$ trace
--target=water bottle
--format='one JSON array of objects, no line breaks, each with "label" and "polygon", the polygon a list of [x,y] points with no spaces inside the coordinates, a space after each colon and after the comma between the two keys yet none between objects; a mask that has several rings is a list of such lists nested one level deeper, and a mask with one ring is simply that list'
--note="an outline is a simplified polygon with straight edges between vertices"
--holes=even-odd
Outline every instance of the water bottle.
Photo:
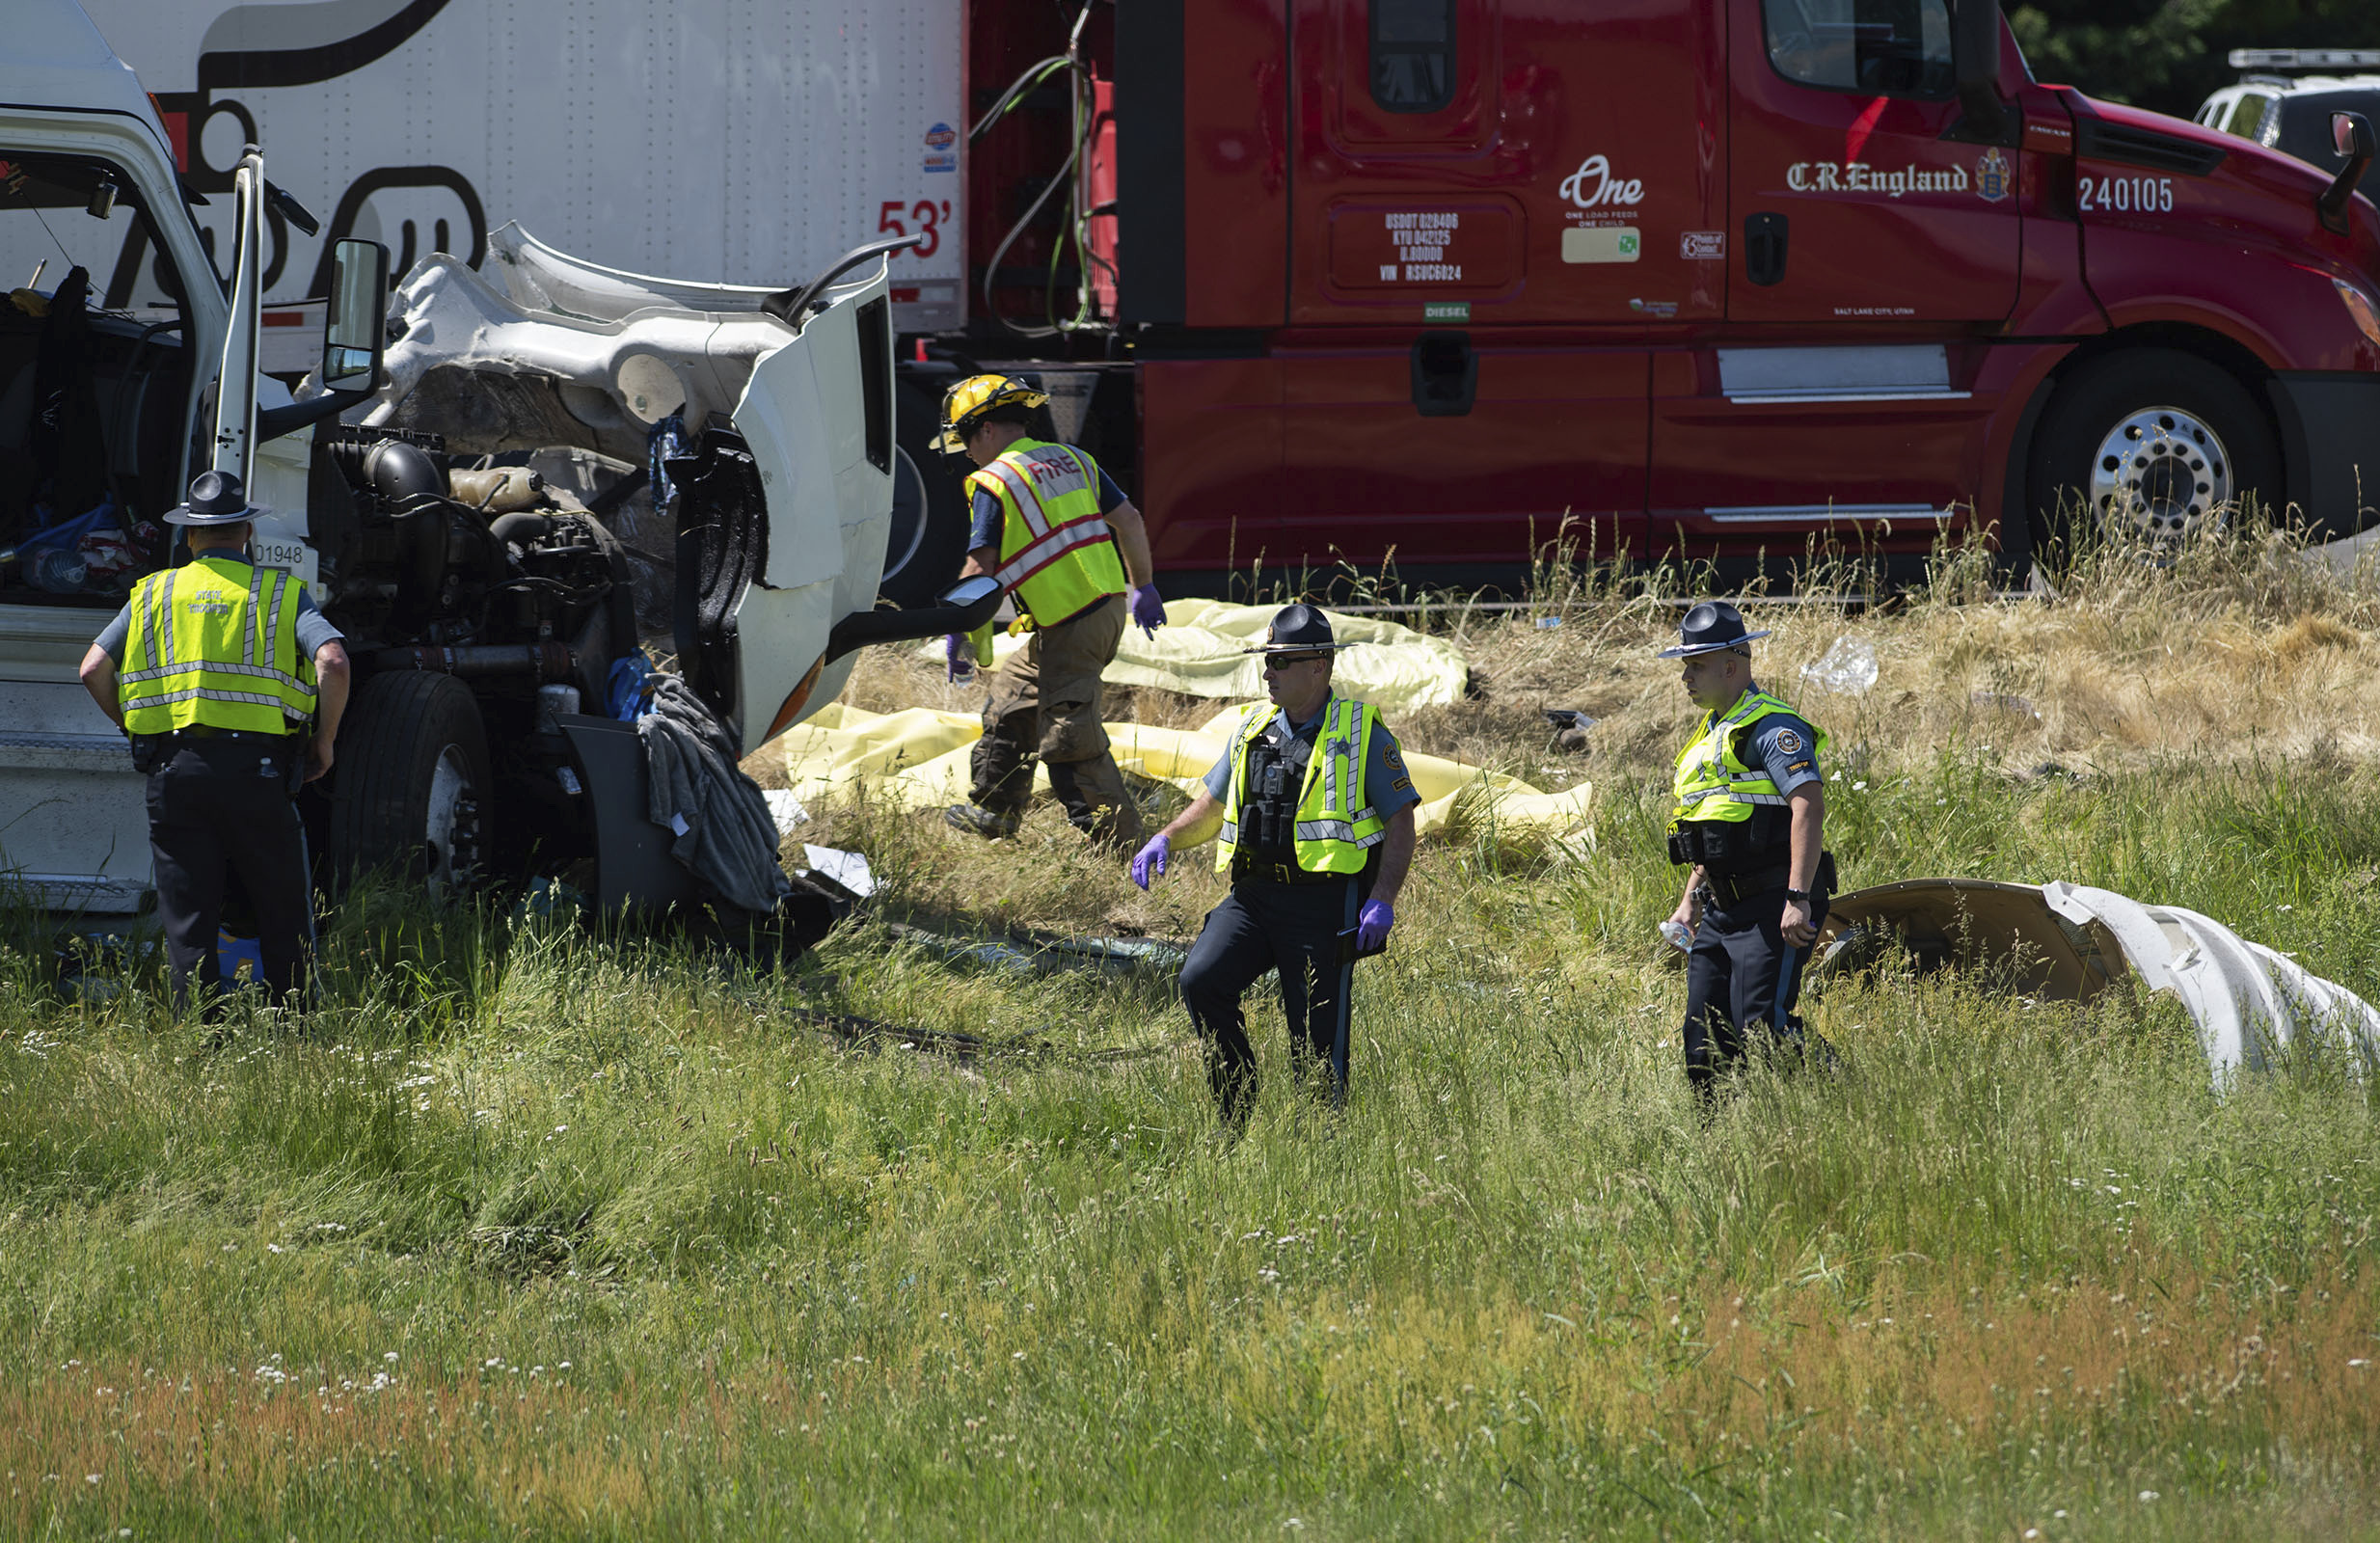
[{"label": "water bottle", "polygon": [[1667,943],[1681,953],[1690,953],[1693,939],[1692,930],[1672,918],[1660,923],[1660,933]]}]

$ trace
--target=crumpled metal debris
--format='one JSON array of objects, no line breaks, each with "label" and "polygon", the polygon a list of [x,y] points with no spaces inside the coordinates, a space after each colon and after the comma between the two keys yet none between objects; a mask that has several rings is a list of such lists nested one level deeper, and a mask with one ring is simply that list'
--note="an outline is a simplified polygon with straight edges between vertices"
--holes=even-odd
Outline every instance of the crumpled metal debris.
[{"label": "crumpled metal debris", "polygon": [[1187,960],[1188,944],[1154,938],[1105,936],[1068,936],[1020,929],[1003,936],[957,936],[924,928],[897,923],[890,926],[893,935],[948,962],[1020,974],[1044,975],[1066,970],[1101,969],[1128,973],[1138,970],[1163,971],[1176,969]]},{"label": "crumpled metal debris", "polygon": [[2060,881],[2039,886],[1971,879],[1909,880],[1836,896],[1811,971],[1812,982],[1868,961],[1893,940],[1908,948],[1922,967],[1968,968],[2020,995],[2086,1001],[2128,974],[2149,989],[2173,993],[2192,1017],[2218,1091],[2239,1070],[2265,1071],[2279,1059],[2351,1045],[2366,1065],[2380,1069],[2380,1012],[2339,984],[2311,974],[2284,954],[2243,938],[2220,922],[2183,907],[2149,905],[2112,891]]}]

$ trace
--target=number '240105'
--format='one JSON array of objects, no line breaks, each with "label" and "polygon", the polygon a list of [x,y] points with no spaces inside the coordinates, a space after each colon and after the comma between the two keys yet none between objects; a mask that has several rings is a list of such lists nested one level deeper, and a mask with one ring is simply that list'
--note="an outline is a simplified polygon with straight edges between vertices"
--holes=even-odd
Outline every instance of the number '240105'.
[{"label": "number '240105'", "polygon": [[2171,212],[2175,206],[2174,180],[2170,177],[2139,176],[2081,176],[2078,180],[2078,209],[2084,213],[2129,212]]}]

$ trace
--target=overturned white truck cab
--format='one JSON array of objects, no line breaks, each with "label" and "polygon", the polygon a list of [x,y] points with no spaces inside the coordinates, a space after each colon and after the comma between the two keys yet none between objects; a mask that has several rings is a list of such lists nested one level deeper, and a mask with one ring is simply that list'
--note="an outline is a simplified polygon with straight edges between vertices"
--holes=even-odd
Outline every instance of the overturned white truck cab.
[{"label": "overturned white truck cab", "polygon": [[[0,878],[21,903],[95,914],[138,912],[150,900],[144,790],[125,744],[76,682],[80,655],[139,577],[177,558],[162,515],[204,466],[238,472],[261,505],[255,556],[299,575],[346,636],[358,674],[333,773],[300,799],[325,878],[390,866],[439,885],[593,858],[639,791],[566,729],[603,713],[612,665],[637,649],[630,562],[593,500],[546,499],[525,511],[459,476],[444,432],[484,441],[493,401],[483,392],[412,400],[441,357],[547,394],[583,429],[616,420],[643,445],[644,408],[666,397],[686,410],[685,487],[674,533],[676,645],[687,680],[747,753],[841,690],[854,647],[976,625],[998,601],[980,584],[911,610],[878,609],[895,497],[890,312],[879,249],[861,248],[797,291],[717,290],[593,269],[534,248],[543,271],[578,304],[513,305],[509,349],[413,307],[437,286],[418,269],[406,316],[390,321],[386,249],[340,242],[323,364],[300,399],[257,369],[260,285],[284,224],[311,224],[300,201],[272,186],[253,149],[238,174],[235,251],[211,254],[189,215],[167,133],[140,84],[71,0],[15,0],[0,73]],[[175,306],[144,312],[108,308],[129,266],[149,269]]]}]

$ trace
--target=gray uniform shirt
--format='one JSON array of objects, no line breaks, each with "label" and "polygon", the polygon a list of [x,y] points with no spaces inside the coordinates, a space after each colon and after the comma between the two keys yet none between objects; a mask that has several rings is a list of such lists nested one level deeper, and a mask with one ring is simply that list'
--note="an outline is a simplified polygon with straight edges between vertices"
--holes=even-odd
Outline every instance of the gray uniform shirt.
[{"label": "gray uniform shirt", "polygon": [[[344,635],[323,615],[301,582],[298,601],[297,633],[301,657],[311,661],[326,643],[343,640]],[[122,663],[131,623],[131,609],[128,602],[103,628],[95,640],[121,668]]]},{"label": "gray uniform shirt", "polygon": [[[1420,801],[1403,763],[1396,740],[1384,723],[1376,723],[1366,746],[1365,789],[1371,800],[1371,806],[1384,821]],[[1215,799],[1228,804],[1233,756],[1229,748],[1204,776],[1204,786]],[[1291,725],[1285,711],[1276,711],[1272,727],[1304,737],[1314,730],[1329,709],[1327,698],[1323,709],[1305,724]]]}]

